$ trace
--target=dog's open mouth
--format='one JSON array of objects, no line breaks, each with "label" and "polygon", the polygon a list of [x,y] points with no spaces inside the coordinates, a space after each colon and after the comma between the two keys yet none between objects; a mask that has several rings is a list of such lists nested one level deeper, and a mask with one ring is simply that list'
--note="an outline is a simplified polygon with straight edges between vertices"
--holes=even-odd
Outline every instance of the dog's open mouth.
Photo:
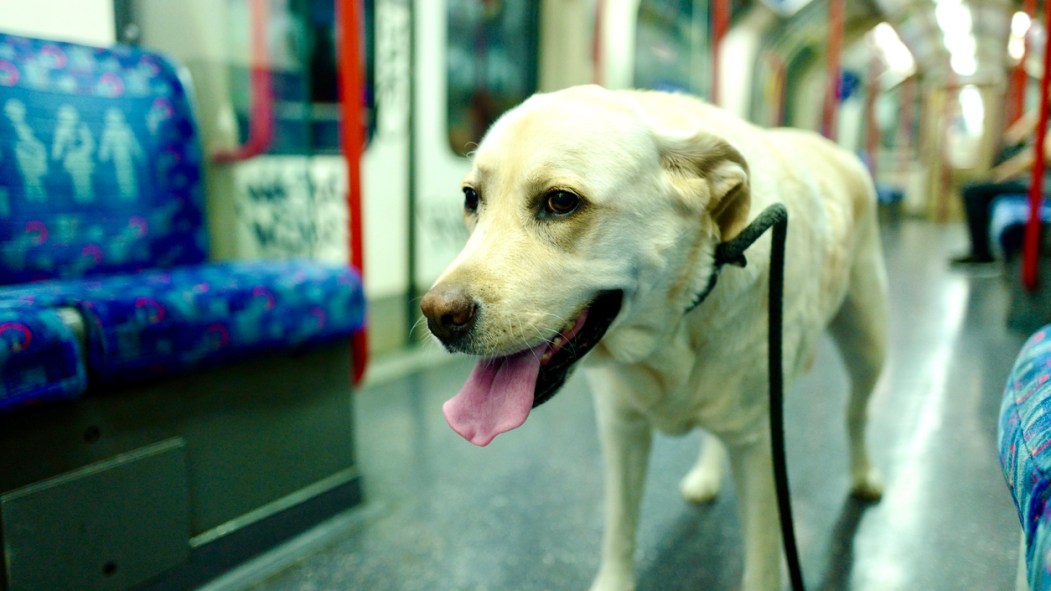
[{"label": "dog's open mouth", "polygon": [[623,293],[619,291],[605,291],[600,294],[557,334],[535,346],[505,357],[480,359],[460,392],[443,406],[445,417],[450,426],[464,438],[478,446],[488,445],[497,435],[520,426],[526,419],[531,409],[545,402],[555,395],[569,375],[573,365],[598,343],[620,311]]}]

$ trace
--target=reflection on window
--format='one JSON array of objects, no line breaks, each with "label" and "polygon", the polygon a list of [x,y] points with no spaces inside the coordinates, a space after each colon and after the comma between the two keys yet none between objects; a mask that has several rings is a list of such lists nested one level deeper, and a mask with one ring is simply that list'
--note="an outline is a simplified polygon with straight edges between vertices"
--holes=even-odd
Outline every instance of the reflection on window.
[{"label": "reflection on window", "polygon": [[[335,0],[269,0],[267,40],[273,80],[275,133],[269,154],[287,154],[336,153],[341,150],[340,119],[337,60]],[[367,138],[371,138],[375,128],[374,79],[374,0],[361,2],[364,88],[365,95],[362,99],[368,118]],[[248,67],[239,65],[232,68],[233,101],[242,142],[246,139],[250,127],[251,103]],[[249,0],[229,0],[235,28],[229,41],[232,54],[242,50],[248,43],[251,20],[248,15]]]},{"label": "reflection on window", "polygon": [[792,16],[813,0],[762,0],[762,2],[781,16],[786,18]]},{"label": "reflection on window", "polygon": [[504,112],[535,92],[537,84],[538,24],[539,0],[448,0],[447,109],[448,136],[451,148],[460,155],[470,152],[491,124]]},{"label": "reflection on window", "polygon": [[707,43],[709,20],[707,0],[640,0],[636,44],[634,81],[636,87],[661,90],[685,92],[706,97],[709,90],[710,68],[710,49]]}]

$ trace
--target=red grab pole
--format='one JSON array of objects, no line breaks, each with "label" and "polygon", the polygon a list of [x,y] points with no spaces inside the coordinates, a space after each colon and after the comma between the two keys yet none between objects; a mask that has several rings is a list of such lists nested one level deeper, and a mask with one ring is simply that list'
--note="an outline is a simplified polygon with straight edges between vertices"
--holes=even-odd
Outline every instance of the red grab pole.
[{"label": "red grab pole", "polygon": [[[1043,70],[1040,87],[1040,103],[1034,150],[1034,160],[1029,195],[1029,216],[1025,231],[1023,257],[1022,279],[1024,287],[1031,292],[1036,290],[1038,281],[1038,269],[1041,226],[1041,207],[1043,199],[1043,179],[1045,168],[1045,141],[1047,133],[1049,83],[1049,68],[1051,68],[1051,38],[1044,43]],[[1051,31],[1051,9],[1045,8],[1045,30]]]},{"label": "red grab pole", "polygon": [[829,30],[828,51],[826,70],[827,80],[822,113],[822,134],[827,138],[835,140],[837,107],[839,98],[841,75],[841,62],[842,42],[845,14],[844,0],[828,0],[828,26]]},{"label": "red grab pole", "polygon": [[[361,197],[361,172],[360,165],[365,142],[363,108],[364,91],[361,68],[361,24],[360,3],[355,0],[339,0],[336,7],[339,32],[339,80],[342,126],[342,148],[346,162],[348,187],[347,200],[350,262],[360,273],[364,282],[363,231]],[[352,376],[355,384],[360,384],[368,361],[367,330],[363,328],[352,336]]]},{"label": "red grab pole", "polygon": [[729,27],[731,14],[730,0],[713,0],[711,6],[712,17],[711,30],[711,57],[712,61],[711,74],[711,102],[719,105],[720,95],[720,79],[721,43]]}]

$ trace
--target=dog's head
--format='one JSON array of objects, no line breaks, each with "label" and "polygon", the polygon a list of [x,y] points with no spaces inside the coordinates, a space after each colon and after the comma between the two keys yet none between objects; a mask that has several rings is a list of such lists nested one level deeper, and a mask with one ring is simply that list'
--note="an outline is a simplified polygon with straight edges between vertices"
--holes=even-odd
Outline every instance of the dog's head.
[{"label": "dog's head", "polygon": [[[744,158],[728,142],[703,129],[667,130],[677,116],[654,112],[653,95],[614,92],[596,87],[580,87],[534,96],[498,120],[486,134],[474,155],[472,171],[463,179],[464,219],[471,236],[463,250],[425,296],[421,306],[433,334],[450,350],[482,357],[461,393],[445,405],[446,416],[453,428],[475,444],[486,445],[495,435],[521,425],[532,407],[547,400],[561,387],[576,362],[600,341],[618,361],[635,361],[645,358],[675,329],[692,297],[703,288],[710,273],[715,245],[737,234],[746,224],[749,206],[748,173]],[[687,99],[677,96],[671,103],[681,109]]]}]

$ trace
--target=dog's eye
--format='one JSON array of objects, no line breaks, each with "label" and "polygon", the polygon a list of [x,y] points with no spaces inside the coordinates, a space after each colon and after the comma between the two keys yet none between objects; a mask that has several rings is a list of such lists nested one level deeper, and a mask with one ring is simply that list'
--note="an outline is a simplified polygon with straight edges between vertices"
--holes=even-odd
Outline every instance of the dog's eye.
[{"label": "dog's eye", "polygon": [[544,206],[547,213],[557,215],[568,215],[577,209],[581,202],[581,198],[577,195],[569,191],[563,190],[553,190],[545,196]]},{"label": "dog's eye", "polygon": [[476,190],[470,187],[463,187],[464,199],[464,207],[467,212],[473,213],[477,211],[479,203],[479,196]]}]

